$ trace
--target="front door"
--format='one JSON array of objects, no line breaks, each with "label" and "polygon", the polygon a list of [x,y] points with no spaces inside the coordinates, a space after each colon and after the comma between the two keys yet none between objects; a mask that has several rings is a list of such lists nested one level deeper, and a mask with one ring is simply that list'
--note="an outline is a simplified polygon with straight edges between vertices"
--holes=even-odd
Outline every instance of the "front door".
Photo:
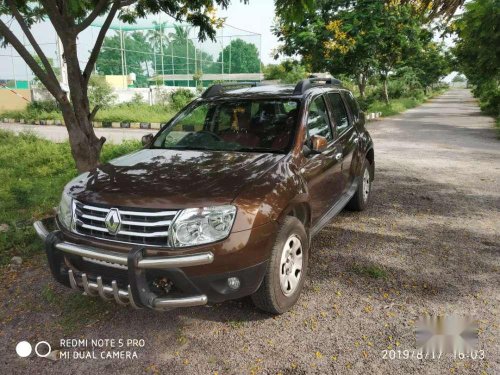
[{"label": "front door", "polygon": [[301,169],[302,174],[307,183],[311,200],[312,220],[313,225],[326,213],[339,198],[344,189],[341,166],[341,147],[334,137],[324,97],[321,95],[313,99],[310,104],[308,109],[307,130],[307,137],[306,144],[309,144],[310,136],[317,135],[327,138],[328,146],[322,153],[316,154],[311,154],[306,157]]}]

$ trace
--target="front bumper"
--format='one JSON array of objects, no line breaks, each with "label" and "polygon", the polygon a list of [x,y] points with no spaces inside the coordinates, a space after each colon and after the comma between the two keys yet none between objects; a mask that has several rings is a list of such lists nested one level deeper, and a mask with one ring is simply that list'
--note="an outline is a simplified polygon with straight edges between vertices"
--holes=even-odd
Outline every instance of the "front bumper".
[{"label": "front bumper", "polygon": [[[66,286],[79,290],[90,296],[99,296],[105,300],[114,300],[121,305],[130,305],[136,308],[145,307],[160,310],[200,305],[242,297],[250,294],[257,290],[264,276],[267,262],[263,262],[254,266],[234,272],[206,276],[192,277],[186,276],[182,269],[186,267],[209,265],[214,261],[214,255],[210,250],[193,254],[164,256],[146,256],[144,248],[138,245],[131,248],[128,253],[120,253],[65,241],[60,231],[49,232],[41,221],[36,221],[34,225],[35,231],[44,242],[50,269],[55,279]],[[151,286],[151,280],[160,277],[167,279],[178,289],[172,293],[157,293]],[[228,277],[238,277],[242,287],[235,291],[227,285]]]}]

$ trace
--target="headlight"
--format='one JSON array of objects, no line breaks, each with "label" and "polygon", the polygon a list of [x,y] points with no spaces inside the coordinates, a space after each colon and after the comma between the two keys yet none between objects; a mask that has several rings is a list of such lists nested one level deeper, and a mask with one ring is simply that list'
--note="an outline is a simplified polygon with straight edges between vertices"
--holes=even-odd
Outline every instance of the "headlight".
[{"label": "headlight", "polygon": [[72,222],[72,198],[64,191],[63,191],[61,199],[58,210],[58,217],[59,221],[66,229],[71,230]]},{"label": "headlight", "polygon": [[171,227],[171,244],[175,247],[183,247],[211,243],[226,238],[230,233],[236,214],[236,207],[231,205],[208,207],[203,208],[187,209],[183,210],[177,217]]}]

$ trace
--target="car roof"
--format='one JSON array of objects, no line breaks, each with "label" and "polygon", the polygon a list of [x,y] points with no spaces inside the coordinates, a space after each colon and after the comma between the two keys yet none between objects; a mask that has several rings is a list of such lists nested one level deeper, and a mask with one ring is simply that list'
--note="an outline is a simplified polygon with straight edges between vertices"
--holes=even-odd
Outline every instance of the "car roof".
[{"label": "car roof", "polygon": [[263,84],[265,85],[259,85],[248,87],[241,87],[231,88],[231,86],[225,87],[225,89],[221,89],[207,97],[204,99],[211,99],[242,98],[254,99],[259,98],[263,99],[268,98],[302,99],[305,95],[316,92],[319,93],[330,91],[337,91],[344,88],[337,85],[316,85],[307,87],[305,91],[298,93],[296,85],[288,84],[275,84],[269,85]]}]

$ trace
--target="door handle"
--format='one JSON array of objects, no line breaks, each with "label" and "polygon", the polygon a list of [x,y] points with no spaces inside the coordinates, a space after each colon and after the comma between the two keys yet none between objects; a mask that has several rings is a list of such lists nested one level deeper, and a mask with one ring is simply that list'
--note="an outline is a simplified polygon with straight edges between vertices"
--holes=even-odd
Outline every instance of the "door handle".
[{"label": "door handle", "polygon": [[336,155],[335,153],[335,158],[337,161],[341,161],[343,156],[342,153],[337,153]]}]

